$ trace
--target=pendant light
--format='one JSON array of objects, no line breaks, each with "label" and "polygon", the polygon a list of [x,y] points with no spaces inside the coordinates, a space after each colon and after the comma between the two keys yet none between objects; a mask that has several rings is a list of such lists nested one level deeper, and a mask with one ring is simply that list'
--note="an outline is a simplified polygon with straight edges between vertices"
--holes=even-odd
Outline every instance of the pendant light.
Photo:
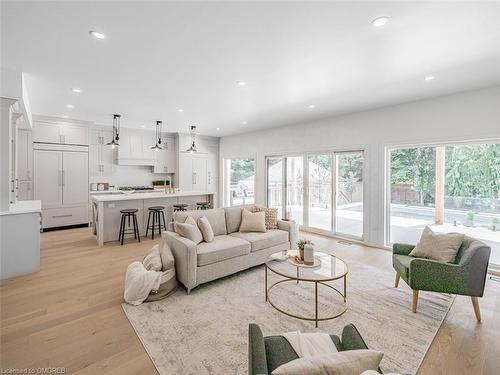
[{"label": "pendant light", "polygon": [[107,145],[111,146],[111,148],[115,148],[115,147],[119,146],[118,140],[119,142],[120,123],[120,119],[121,115],[115,114],[113,116],[113,137],[111,141],[106,144]]},{"label": "pendant light", "polygon": [[162,150],[162,147],[160,147],[161,141],[161,135],[162,121],[156,121],[155,132],[155,134],[156,144],[150,148],[157,152],[160,150]]},{"label": "pendant light", "polygon": [[196,130],[196,126],[191,126],[191,144],[189,148],[186,151],[190,153],[197,152],[196,143],[195,145]]}]

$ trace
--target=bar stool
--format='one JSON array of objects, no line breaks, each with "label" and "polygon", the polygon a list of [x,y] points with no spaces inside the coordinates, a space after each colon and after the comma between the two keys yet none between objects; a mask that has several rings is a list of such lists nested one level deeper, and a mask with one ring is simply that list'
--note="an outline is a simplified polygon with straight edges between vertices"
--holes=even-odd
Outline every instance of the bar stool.
[{"label": "bar stool", "polygon": [[[140,235],[138,227],[137,220],[136,212],[138,212],[138,209],[124,209],[119,211],[122,214],[118,240],[123,246],[124,238],[125,234],[134,234],[134,238],[140,242]],[[133,227],[131,227],[131,219],[132,217]],[[126,229],[126,220],[128,224]]]},{"label": "bar stool", "polygon": [[[155,226],[156,226],[160,235],[161,235],[162,226],[165,231],[167,230],[166,225],[166,223],[164,213],[164,206],[153,206],[148,208],[149,213],[148,217],[148,221],[146,231],[146,238],[148,235],[149,230],[151,227],[152,233],[152,239],[154,239]],[[151,216],[153,216],[152,224],[150,226]],[[162,225],[162,220],[160,219],[163,219],[163,223]]]},{"label": "bar stool", "polygon": [[199,202],[195,203],[197,204],[197,210],[208,210],[210,207],[210,202]]},{"label": "bar stool", "polygon": [[187,211],[188,204],[175,204],[173,205],[174,209],[174,212],[181,211]]}]

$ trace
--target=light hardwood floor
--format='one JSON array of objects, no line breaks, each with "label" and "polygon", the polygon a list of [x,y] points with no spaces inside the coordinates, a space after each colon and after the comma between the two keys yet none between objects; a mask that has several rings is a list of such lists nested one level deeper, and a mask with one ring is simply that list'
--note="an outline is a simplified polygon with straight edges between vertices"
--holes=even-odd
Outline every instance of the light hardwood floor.
[{"label": "light hardwood floor", "polygon": [[[156,374],[156,370],[135,334],[121,308],[124,276],[127,265],[135,260],[140,260],[157,240],[144,239],[140,244],[131,242],[123,246],[113,243],[99,248],[89,233],[88,228],[42,233],[42,264],[40,272],[0,282],[1,314],[1,368],[12,368],[65,367],[68,374]],[[500,283],[488,281],[485,297],[480,300],[483,323],[476,323],[470,298],[458,296],[435,339],[420,369],[419,374],[498,374],[500,366]],[[319,248],[335,247],[337,254],[349,262],[360,262],[382,267],[391,267],[391,254],[387,251],[355,245],[346,245],[329,238],[313,235],[304,235],[313,239]],[[411,308],[411,291],[408,295],[408,308]]]}]

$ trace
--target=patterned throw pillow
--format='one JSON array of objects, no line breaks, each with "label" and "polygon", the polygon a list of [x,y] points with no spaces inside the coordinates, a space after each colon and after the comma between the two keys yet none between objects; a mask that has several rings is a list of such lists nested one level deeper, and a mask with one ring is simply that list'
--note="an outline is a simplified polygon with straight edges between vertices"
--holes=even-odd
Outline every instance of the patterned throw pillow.
[{"label": "patterned throw pillow", "polygon": [[265,212],[265,222],[266,228],[267,230],[272,229],[278,229],[277,220],[278,211],[277,208],[269,208],[260,206],[256,206],[254,210],[254,212]]}]

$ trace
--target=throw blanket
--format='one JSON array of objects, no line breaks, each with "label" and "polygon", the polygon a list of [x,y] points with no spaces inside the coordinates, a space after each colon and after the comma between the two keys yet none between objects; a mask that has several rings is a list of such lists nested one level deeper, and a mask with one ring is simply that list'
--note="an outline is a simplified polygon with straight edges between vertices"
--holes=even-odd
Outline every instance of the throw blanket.
[{"label": "throw blanket", "polygon": [[124,298],[127,303],[134,305],[139,305],[147,298],[151,290],[158,290],[161,282],[162,272],[148,271],[141,262],[136,261],[130,264],[127,269],[125,281],[125,285]]},{"label": "throw blanket", "polygon": [[282,335],[290,344],[299,357],[299,358],[317,356],[335,353],[338,351],[329,334],[316,332],[314,333],[302,333],[298,331],[293,332],[289,332]]}]

